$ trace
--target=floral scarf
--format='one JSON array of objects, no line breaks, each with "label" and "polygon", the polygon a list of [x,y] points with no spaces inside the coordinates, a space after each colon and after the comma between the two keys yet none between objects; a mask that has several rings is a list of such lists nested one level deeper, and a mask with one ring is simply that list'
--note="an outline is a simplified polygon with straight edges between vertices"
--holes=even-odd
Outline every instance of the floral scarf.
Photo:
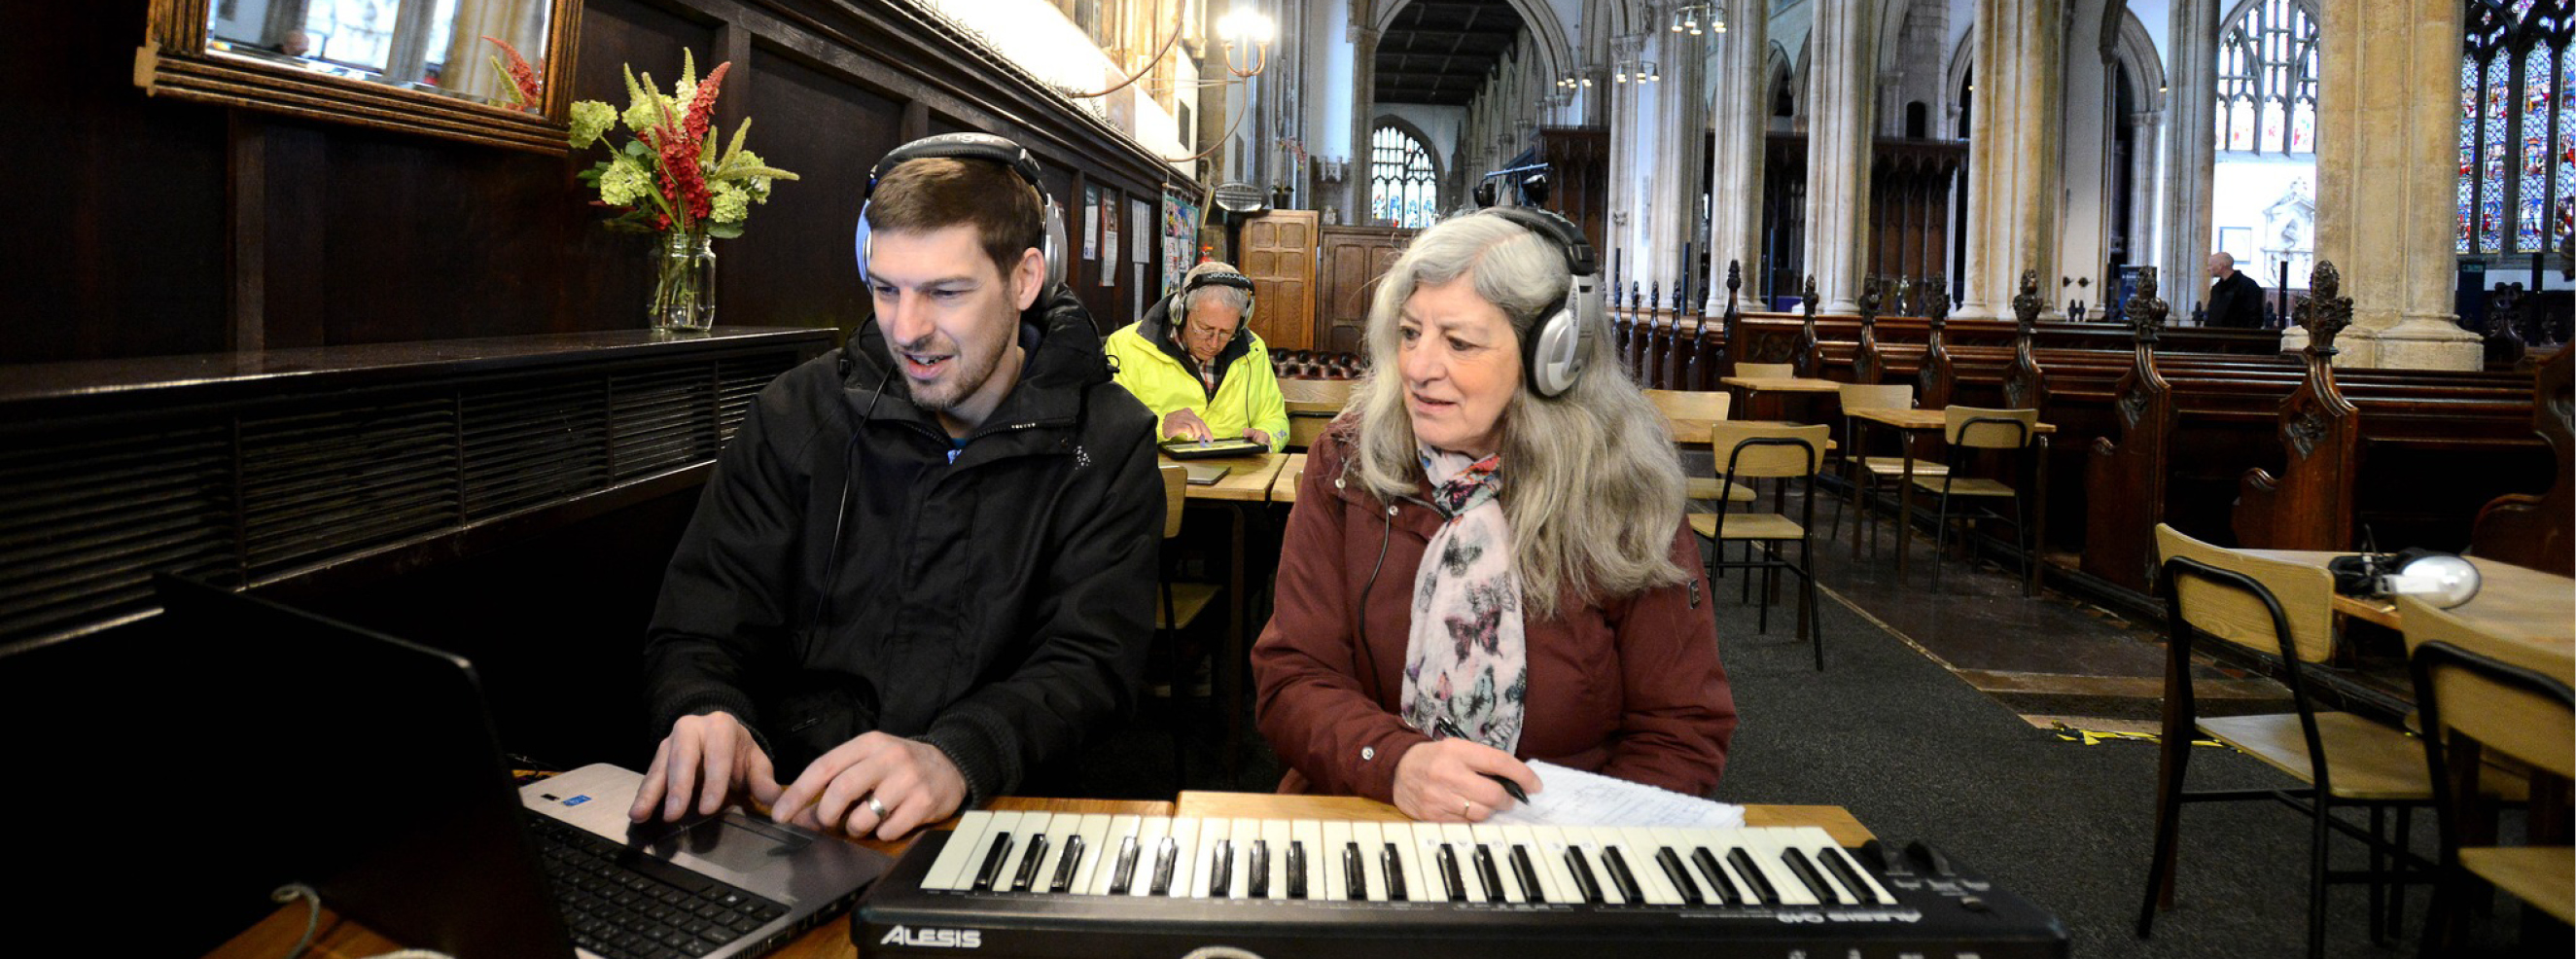
[{"label": "floral scarf", "polygon": [[1522,733],[1527,666],[1520,586],[1511,566],[1510,534],[1500,501],[1499,453],[1477,460],[1424,446],[1420,461],[1433,489],[1431,503],[1446,520],[1429,542],[1414,585],[1412,615],[1401,695],[1404,719],[1417,729],[1438,737],[1443,720],[1466,737],[1512,753]]}]

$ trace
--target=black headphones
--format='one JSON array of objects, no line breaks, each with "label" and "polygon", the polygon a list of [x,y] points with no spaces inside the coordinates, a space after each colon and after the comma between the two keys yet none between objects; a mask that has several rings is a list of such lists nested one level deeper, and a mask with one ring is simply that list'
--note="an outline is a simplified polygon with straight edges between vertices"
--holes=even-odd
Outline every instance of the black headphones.
[{"label": "black headphones", "polygon": [[1176,336],[1186,328],[1189,297],[1194,291],[1211,286],[1220,286],[1243,290],[1247,304],[1234,332],[1227,341],[1229,345],[1246,337],[1257,303],[1257,296],[1252,280],[1246,275],[1230,270],[1209,270],[1184,279],[1182,287],[1171,296],[1172,309],[1182,312],[1172,328]]},{"label": "black headphones", "polygon": [[1063,251],[1067,246],[1063,212],[1042,184],[1040,167],[1032,155],[1014,141],[999,136],[977,132],[964,132],[930,136],[904,144],[886,154],[870,170],[853,243],[860,272],[865,279],[871,244],[871,230],[867,206],[882,179],[902,164],[918,159],[941,158],[976,160],[1000,165],[1014,172],[1036,192],[1043,205],[1043,251],[1049,283],[1062,282],[1067,268]]},{"label": "black headphones", "polygon": [[1550,241],[1563,255],[1570,275],[1564,302],[1539,320],[1521,338],[1526,383],[1539,397],[1554,398],[1569,390],[1584,371],[1586,346],[1603,320],[1604,310],[1599,288],[1599,263],[1591,245],[1576,225],[1561,215],[1534,207],[1508,206],[1483,209],[1478,215],[1492,215],[1508,221]]}]

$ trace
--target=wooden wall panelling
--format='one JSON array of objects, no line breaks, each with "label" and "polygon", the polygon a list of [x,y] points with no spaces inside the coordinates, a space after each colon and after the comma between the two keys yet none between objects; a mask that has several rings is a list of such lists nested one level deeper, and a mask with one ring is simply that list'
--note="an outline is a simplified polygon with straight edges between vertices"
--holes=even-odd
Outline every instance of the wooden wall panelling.
[{"label": "wooden wall panelling", "polygon": [[1240,231],[1240,262],[1235,265],[1254,281],[1258,306],[1253,329],[1274,349],[1340,349],[1320,340],[1326,319],[1318,313],[1327,303],[1319,289],[1318,236],[1320,214],[1315,211],[1274,210],[1244,222]]},{"label": "wooden wall panelling", "polygon": [[1365,328],[1368,312],[1378,281],[1388,272],[1416,231],[1387,227],[1338,226],[1318,228],[1315,307],[1317,311],[1311,326],[1314,348],[1338,351],[1364,352]]},{"label": "wooden wall panelling", "polygon": [[1550,198],[1542,206],[1576,223],[1597,249],[1606,249],[1610,150],[1608,130],[1598,127],[1543,127],[1538,130],[1537,152],[1540,160],[1553,166]]},{"label": "wooden wall panelling", "polygon": [[864,199],[866,176],[879,157],[899,143],[905,105],[767,46],[754,46],[747,91],[730,88],[741,73],[730,74],[721,101],[741,94],[754,121],[748,147],[775,166],[800,174],[797,181],[775,183],[770,203],[754,205],[742,238],[717,242],[719,322],[838,327],[847,335],[872,313],[871,299],[857,270],[853,234]]}]

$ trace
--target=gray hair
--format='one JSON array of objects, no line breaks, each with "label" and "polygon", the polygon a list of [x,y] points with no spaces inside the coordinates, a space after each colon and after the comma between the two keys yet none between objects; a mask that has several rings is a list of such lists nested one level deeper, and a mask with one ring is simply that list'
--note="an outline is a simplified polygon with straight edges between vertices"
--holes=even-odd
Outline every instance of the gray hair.
[{"label": "gray hair", "polygon": [[[1569,390],[1552,400],[1518,387],[1501,412],[1499,443],[1505,481],[1500,497],[1513,541],[1513,561],[1528,612],[1542,619],[1555,614],[1560,591],[1586,602],[1684,582],[1690,573],[1671,559],[1672,541],[1682,521],[1685,478],[1662,417],[1610,356],[1606,329],[1585,339],[1583,371]],[[1370,307],[1365,336],[1371,371],[1357,390],[1357,450],[1346,470],[1382,502],[1412,495],[1425,480],[1405,403],[1399,322],[1403,306],[1419,285],[1470,277],[1473,292],[1505,313],[1520,340],[1563,301],[1571,280],[1562,252],[1550,241],[1499,217],[1470,215],[1447,220],[1419,234],[1379,282]]]},{"label": "gray hair", "polygon": [[[1181,315],[1173,324],[1176,330],[1185,322],[1190,312],[1200,305],[1208,304],[1230,308],[1235,311],[1243,322],[1248,322],[1253,312],[1253,300],[1248,292],[1237,287],[1209,284],[1192,291],[1178,303]],[[1219,272],[1240,273],[1231,266],[1222,262],[1208,261],[1193,267],[1185,276],[1184,285],[1191,279],[1205,273]]]}]

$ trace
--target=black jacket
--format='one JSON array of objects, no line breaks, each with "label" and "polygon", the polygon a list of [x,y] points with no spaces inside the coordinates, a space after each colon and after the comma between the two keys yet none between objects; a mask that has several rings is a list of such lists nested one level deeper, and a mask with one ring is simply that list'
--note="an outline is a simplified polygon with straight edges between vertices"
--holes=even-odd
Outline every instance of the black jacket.
[{"label": "black jacket", "polygon": [[891,370],[881,332],[871,325],[850,346],[795,368],[766,387],[721,457],[668,571],[645,647],[649,710],[657,733],[684,715],[724,710],[742,719],[767,746],[783,783],[823,752],[872,729],[936,745],[961,769],[974,803],[1017,790],[1027,770],[1067,760],[1094,727],[1130,707],[1149,644],[1163,508],[1150,413],[1111,380],[1097,334],[1071,292],[1057,286],[1022,317],[1020,342],[1030,350],[1019,382],[950,462],[953,445],[933,415],[910,402],[908,383]]},{"label": "black jacket", "polygon": [[2206,316],[2209,327],[2264,328],[2263,293],[2258,282],[2239,270],[2214,282],[2209,296]]}]

